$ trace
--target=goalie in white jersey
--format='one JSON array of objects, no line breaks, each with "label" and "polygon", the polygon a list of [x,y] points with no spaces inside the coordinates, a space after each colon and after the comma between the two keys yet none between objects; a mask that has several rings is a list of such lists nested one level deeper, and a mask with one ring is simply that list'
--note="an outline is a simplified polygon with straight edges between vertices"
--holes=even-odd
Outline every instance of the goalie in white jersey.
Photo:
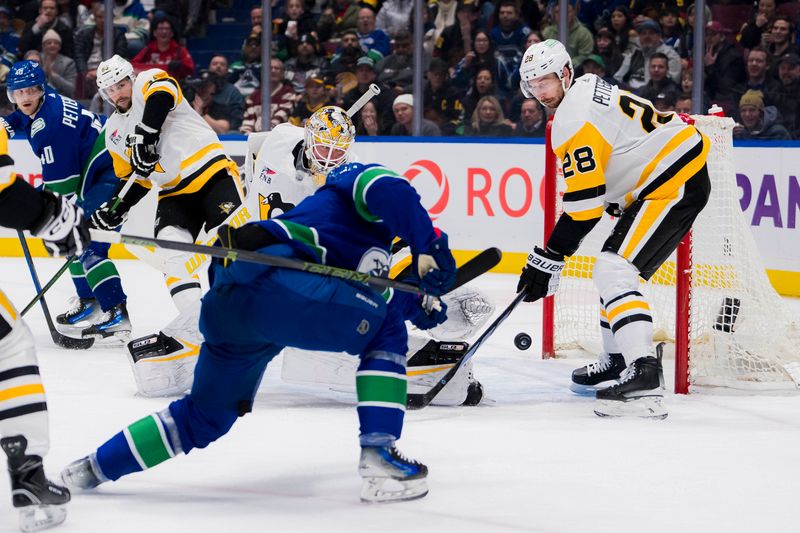
[{"label": "goalie in white jersey", "polygon": [[[115,106],[115,111],[105,124],[106,146],[112,157],[116,175],[123,180],[136,179],[135,183],[115,209],[111,200],[91,215],[93,225],[102,229],[113,229],[123,224],[131,207],[144,197],[154,185],[159,188],[154,234],[157,238],[193,244],[202,231],[215,235],[215,228],[224,222],[240,225],[248,217],[241,208],[243,195],[237,166],[226,154],[216,134],[184,98],[177,81],[161,69],[150,69],[135,75],[131,63],[116,55],[98,65],[97,84],[103,98]],[[143,342],[157,345],[175,361],[197,354],[202,339],[198,331],[201,289],[192,254],[158,249],[161,267],[165,271],[166,284],[180,315],[158,334],[130,342],[129,349]],[[139,389],[165,386],[161,383],[141,384],[138,372],[134,371]],[[183,373],[190,384],[192,367]]]},{"label": "goalie in white jersey", "polygon": [[660,345],[654,353],[652,319],[647,301],[639,291],[639,277],[648,280],[675,249],[707,202],[711,187],[706,162],[710,141],[674,113],[658,113],[649,101],[622,90],[589,73],[575,80],[572,62],[562,43],[551,39],[528,47],[520,66],[521,88],[526,97],[536,97],[545,107],[556,109],[551,134],[555,155],[561,160],[566,186],[562,213],[544,249],[535,246],[521,275],[518,289],[527,292],[526,302],[555,293],[565,258],[572,255],[606,210],[619,217],[594,265],[593,278],[600,294],[600,322],[604,349],[597,362],[572,372],[573,390],[597,388],[617,380],[617,384],[597,390],[596,413],[601,416],[632,415],[661,418],[668,414],[663,405],[663,376]]}]

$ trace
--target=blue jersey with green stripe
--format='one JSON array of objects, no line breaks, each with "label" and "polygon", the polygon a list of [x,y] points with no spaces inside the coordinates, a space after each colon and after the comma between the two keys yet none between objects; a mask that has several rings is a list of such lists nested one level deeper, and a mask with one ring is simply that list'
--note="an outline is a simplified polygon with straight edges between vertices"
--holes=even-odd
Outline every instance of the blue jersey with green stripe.
[{"label": "blue jersey with green stripe", "polygon": [[387,276],[389,271],[390,249],[393,238],[399,236],[410,244],[412,251],[425,252],[437,235],[427,212],[422,206],[417,192],[404,177],[384,167],[374,164],[352,163],[331,171],[327,179],[327,183],[288,212],[273,219],[257,222],[270,232],[278,241],[289,244],[301,259],[364,272],[379,276]]},{"label": "blue jersey with green stripe", "polygon": [[117,182],[113,169],[112,159],[105,148],[105,137],[102,131],[106,118],[90,112],[73,99],[62,96],[47,87],[43,104],[32,118],[18,110],[4,118],[17,133],[24,133],[33,151],[41,161],[44,186],[52,191],[65,195],[77,194],[81,200],[92,187],[101,182]]}]

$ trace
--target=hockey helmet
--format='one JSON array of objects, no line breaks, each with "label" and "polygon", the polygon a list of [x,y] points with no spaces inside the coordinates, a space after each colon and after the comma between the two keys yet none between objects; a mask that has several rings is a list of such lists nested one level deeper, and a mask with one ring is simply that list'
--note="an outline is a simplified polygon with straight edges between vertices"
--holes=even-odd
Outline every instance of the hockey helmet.
[{"label": "hockey helmet", "polygon": [[350,149],[355,137],[355,127],[351,119],[342,108],[335,106],[324,106],[312,114],[305,124],[305,154],[311,166],[312,172],[325,176],[328,172],[347,161]]},{"label": "hockey helmet", "polygon": [[120,56],[115,54],[114,56],[100,63],[97,69],[97,85],[100,93],[104,100],[113,104],[106,91],[110,87],[116,84],[126,78],[128,78],[133,82],[135,78],[132,64]]},{"label": "hockey helmet", "polygon": [[15,103],[13,95],[14,90],[37,86],[41,87],[43,94],[46,81],[46,77],[45,73],[37,61],[25,60],[13,64],[6,78],[7,88],[7,94],[10,102]]},{"label": "hockey helmet", "polygon": [[534,97],[531,81],[553,73],[557,75],[565,92],[569,90],[563,72],[564,66],[568,67],[570,73],[574,76],[574,70],[570,56],[563,44],[555,39],[549,39],[532,45],[526,50],[522,59],[519,70],[520,74],[520,87],[524,95],[528,98]]}]

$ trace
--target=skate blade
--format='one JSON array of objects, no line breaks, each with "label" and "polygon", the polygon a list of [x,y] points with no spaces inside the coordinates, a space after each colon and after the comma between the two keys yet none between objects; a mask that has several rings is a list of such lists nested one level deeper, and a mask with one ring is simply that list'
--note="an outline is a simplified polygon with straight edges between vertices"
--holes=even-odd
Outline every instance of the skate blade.
[{"label": "skate blade", "polygon": [[131,340],[131,331],[119,331],[111,333],[107,333],[103,332],[99,333],[87,333],[82,334],[82,338],[92,338],[96,340],[94,346],[111,347],[117,347],[126,346]]},{"label": "skate blade", "polygon": [[595,396],[597,391],[614,385],[619,382],[616,380],[610,380],[594,385],[584,385],[572,382],[571,381],[570,387],[570,391],[578,395],[585,396]]},{"label": "skate blade", "polygon": [[630,398],[626,400],[597,400],[595,406],[594,411],[597,416],[604,417],[634,417],[654,419],[664,419],[668,416],[668,412],[663,404],[663,396],[640,396]]},{"label": "skate blade", "polygon": [[20,530],[24,533],[29,533],[39,531],[56,526],[64,522],[67,515],[67,511],[65,506],[42,505],[40,506],[30,506],[21,509],[19,515],[19,524]]},{"label": "skate blade", "polygon": [[369,503],[388,503],[413,500],[423,497],[429,493],[426,478],[406,481],[400,481],[389,478],[364,477],[360,497],[362,502]]}]

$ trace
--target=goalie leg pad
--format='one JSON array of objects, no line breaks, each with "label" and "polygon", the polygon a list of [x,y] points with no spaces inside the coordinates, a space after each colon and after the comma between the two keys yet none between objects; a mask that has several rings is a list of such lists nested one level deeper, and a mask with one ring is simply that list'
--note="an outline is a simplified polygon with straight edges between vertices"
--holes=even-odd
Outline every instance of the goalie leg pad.
[{"label": "goalie leg pad", "polygon": [[185,393],[192,385],[194,370],[199,355],[200,345],[194,344],[189,341],[159,333],[136,339],[128,343],[129,359],[137,387],[137,393],[142,396],[151,397],[177,396]]},{"label": "goalie leg pad", "polygon": [[[469,347],[467,342],[448,342],[429,340],[423,347],[417,348],[414,354],[409,358],[407,370],[409,394],[423,394],[429,391],[460,359],[465,354]],[[482,397],[482,388],[479,383],[472,378],[472,361],[467,361],[436,397],[432,403],[436,405],[450,406],[463,405],[477,405]],[[410,335],[408,347],[419,346],[420,337]]]}]

